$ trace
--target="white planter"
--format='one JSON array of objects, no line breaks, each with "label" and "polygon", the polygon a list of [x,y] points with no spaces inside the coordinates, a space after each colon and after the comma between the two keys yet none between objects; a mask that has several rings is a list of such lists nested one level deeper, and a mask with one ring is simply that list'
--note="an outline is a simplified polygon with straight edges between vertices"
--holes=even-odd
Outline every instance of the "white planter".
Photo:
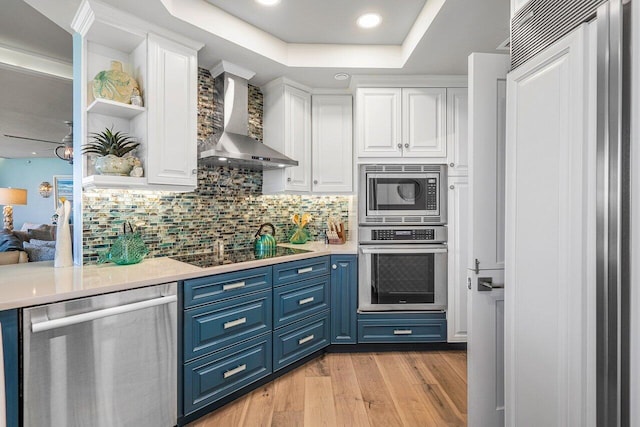
[{"label": "white planter", "polygon": [[119,157],[110,154],[105,156],[95,158],[95,169],[98,174],[103,175],[128,176],[135,164],[136,158],[131,156],[127,157]]}]

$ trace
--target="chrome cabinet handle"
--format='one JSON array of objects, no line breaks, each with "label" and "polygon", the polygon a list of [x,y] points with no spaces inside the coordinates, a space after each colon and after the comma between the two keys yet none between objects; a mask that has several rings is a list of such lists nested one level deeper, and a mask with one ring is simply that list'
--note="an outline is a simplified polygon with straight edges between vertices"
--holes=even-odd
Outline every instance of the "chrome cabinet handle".
[{"label": "chrome cabinet handle", "polygon": [[225,322],[223,328],[226,329],[244,324],[247,322],[247,319],[248,318],[244,317],[233,321]]},{"label": "chrome cabinet handle", "polygon": [[192,175],[196,175],[197,173],[197,169],[192,169]]},{"label": "chrome cabinet handle", "polygon": [[410,329],[397,329],[393,331],[394,335],[412,335],[412,330]]},{"label": "chrome cabinet handle", "polygon": [[307,304],[314,301],[314,297],[311,297],[307,298],[299,300],[298,304],[301,305]]},{"label": "chrome cabinet handle", "polygon": [[222,290],[225,291],[231,290],[244,287],[245,286],[245,282],[243,281],[241,282],[239,282],[231,284],[227,284],[223,285]]},{"label": "chrome cabinet handle", "polygon": [[225,379],[226,379],[247,369],[247,365],[246,364],[242,364],[242,365],[228,371],[224,372],[223,377]]},{"label": "chrome cabinet handle", "polygon": [[449,187],[451,190],[455,189],[455,186],[454,185],[450,185]]},{"label": "chrome cabinet handle", "polygon": [[409,144],[407,143],[405,143],[404,146],[405,148],[409,148]]},{"label": "chrome cabinet handle", "polygon": [[337,269],[337,265],[335,264],[333,264],[332,267],[332,269],[336,270]]},{"label": "chrome cabinet handle", "polygon": [[314,339],[314,335],[312,334],[304,338],[301,338],[298,342],[299,345],[301,345],[310,341]]},{"label": "chrome cabinet handle", "polygon": [[287,182],[291,182],[292,180],[291,176],[290,178],[289,176],[287,179]]},{"label": "chrome cabinet handle", "polygon": [[297,270],[297,273],[300,274],[311,272],[313,271],[313,267],[309,267],[305,268],[302,268]]},{"label": "chrome cabinet handle", "polygon": [[397,146],[399,149],[402,149],[402,144],[400,143],[398,143]]},{"label": "chrome cabinet handle", "polygon": [[318,184],[318,182],[319,181],[315,180],[314,179],[313,184]]},{"label": "chrome cabinet handle", "polygon": [[455,165],[453,162],[448,165],[453,168]]}]

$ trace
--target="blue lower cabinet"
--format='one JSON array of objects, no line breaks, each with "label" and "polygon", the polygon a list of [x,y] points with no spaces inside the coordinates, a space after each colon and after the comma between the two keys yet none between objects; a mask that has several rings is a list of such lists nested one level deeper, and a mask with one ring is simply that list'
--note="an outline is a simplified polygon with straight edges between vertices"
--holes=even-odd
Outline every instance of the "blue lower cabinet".
[{"label": "blue lower cabinet", "polygon": [[0,321],[2,333],[2,359],[4,363],[5,396],[6,420],[6,426],[11,427],[18,427],[19,423],[19,348],[18,321],[18,310],[8,310],[0,312]]},{"label": "blue lower cabinet", "polygon": [[280,286],[285,284],[320,276],[328,275],[330,271],[329,266],[329,256],[324,256],[289,262],[273,265],[273,286]]},{"label": "blue lower cabinet", "polygon": [[284,327],[273,332],[273,352],[274,362],[273,369],[276,371],[308,355],[329,345],[330,341],[330,313],[327,311]]},{"label": "blue lower cabinet", "polygon": [[184,365],[184,408],[185,416],[238,390],[272,373],[272,337],[270,332],[260,336],[202,358],[195,360]]},{"label": "blue lower cabinet", "polygon": [[331,344],[355,344],[357,340],[357,288],[358,284],[357,271],[357,255],[335,255],[331,257]]},{"label": "blue lower cabinet", "polygon": [[441,313],[397,314],[391,313],[385,314],[359,315],[358,322],[358,343],[365,343],[426,342],[446,342],[447,335],[445,314]]},{"label": "blue lower cabinet", "polygon": [[272,270],[271,266],[252,269],[187,280],[184,283],[184,307],[188,308],[229,298],[235,297],[252,292],[264,290],[271,290],[272,280]]},{"label": "blue lower cabinet", "polygon": [[321,277],[298,282],[280,287],[274,288],[274,299],[273,303],[274,317],[274,328],[281,327],[312,315],[329,309],[330,297],[330,285],[329,276],[326,275]]},{"label": "blue lower cabinet", "polygon": [[272,327],[272,292],[268,290],[188,310],[184,311],[184,360],[187,361],[249,338],[270,331]]}]

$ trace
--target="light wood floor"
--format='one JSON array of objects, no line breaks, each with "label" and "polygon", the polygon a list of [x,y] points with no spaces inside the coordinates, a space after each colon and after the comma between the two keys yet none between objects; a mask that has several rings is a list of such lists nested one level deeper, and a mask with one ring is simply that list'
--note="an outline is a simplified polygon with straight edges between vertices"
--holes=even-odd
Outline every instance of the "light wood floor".
[{"label": "light wood floor", "polygon": [[191,424],[190,427],[237,426],[308,426],[381,426],[385,427],[402,426],[466,426],[466,351],[425,351],[421,352],[345,353],[329,353],[302,366],[263,386]]}]

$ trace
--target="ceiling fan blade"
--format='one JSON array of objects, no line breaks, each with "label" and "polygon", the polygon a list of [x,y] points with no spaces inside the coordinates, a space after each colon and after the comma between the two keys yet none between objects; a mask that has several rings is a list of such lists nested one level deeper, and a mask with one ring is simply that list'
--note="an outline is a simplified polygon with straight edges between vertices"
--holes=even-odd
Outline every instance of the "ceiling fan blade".
[{"label": "ceiling fan blade", "polygon": [[51,141],[47,140],[32,138],[19,136],[13,135],[5,134],[2,136],[4,136],[8,138],[19,139],[32,141],[49,143],[54,144],[61,145],[65,145],[61,142]]}]

